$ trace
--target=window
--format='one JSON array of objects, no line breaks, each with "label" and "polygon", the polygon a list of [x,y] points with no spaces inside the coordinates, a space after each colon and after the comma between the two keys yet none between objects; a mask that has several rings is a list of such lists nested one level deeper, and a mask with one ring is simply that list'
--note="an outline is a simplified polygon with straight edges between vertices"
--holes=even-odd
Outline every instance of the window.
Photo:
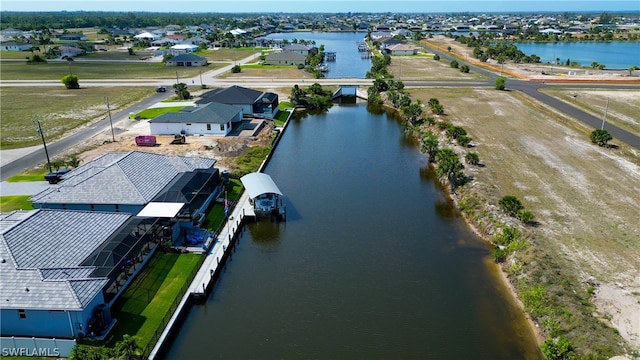
[{"label": "window", "polygon": [[90,204],[90,210],[93,211],[95,210],[95,208],[94,204]]},{"label": "window", "polygon": [[18,312],[19,318],[22,319],[26,319],[26,313],[24,309],[19,309]]},{"label": "window", "polygon": [[119,204],[115,204],[115,212],[119,212],[120,211]]},{"label": "window", "polygon": [[220,130],[223,131],[225,130],[225,124],[220,124]]},{"label": "window", "polygon": [[206,127],[209,132],[211,129],[211,124],[206,124]]}]

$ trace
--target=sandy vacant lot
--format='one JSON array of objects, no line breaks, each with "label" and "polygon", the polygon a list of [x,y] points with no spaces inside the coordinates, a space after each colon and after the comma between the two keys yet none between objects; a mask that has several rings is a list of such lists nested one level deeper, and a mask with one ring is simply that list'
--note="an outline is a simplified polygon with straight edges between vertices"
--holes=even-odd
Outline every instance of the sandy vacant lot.
[{"label": "sandy vacant lot", "polygon": [[473,139],[474,150],[479,153],[483,167],[467,166],[466,171],[476,179],[470,185],[486,202],[487,209],[495,211],[498,198],[508,194],[515,195],[534,213],[540,226],[534,230],[534,243],[561,258],[563,265],[576,272],[580,281],[594,281],[600,284],[595,293],[595,301],[601,318],[611,323],[630,344],[640,349],[640,227],[640,153],[620,142],[618,149],[605,149],[590,143],[588,135],[591,130],[516,92],[499,92],[488,89],[417,89],[411,91],[413,97],[426,101],[432,97],[437,97],[454,124],[464,127]]}]

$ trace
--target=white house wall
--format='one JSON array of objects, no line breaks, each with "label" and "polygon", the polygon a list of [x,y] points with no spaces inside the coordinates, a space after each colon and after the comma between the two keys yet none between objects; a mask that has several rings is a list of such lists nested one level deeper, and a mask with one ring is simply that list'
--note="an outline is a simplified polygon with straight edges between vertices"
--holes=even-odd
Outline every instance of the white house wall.
[{"label": "white house wall", "polygon": [[186,135],[202,135],[225,136],[230,132],[230,123],[225,124],[224,129],[221,131],[220,124],[210,123],[211,130],[207,130],[207,124],[197,123],[190,124],[182,123],[150,123],[150,133],[153,135],[172,135],[181,134],[183,130]]}]

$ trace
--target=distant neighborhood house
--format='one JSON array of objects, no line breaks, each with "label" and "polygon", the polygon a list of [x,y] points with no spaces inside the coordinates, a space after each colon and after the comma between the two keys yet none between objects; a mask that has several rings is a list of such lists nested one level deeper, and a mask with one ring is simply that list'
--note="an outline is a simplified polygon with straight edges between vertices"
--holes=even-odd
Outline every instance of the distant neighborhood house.
[{"label": "distant neighborhood house", "polygon": [[302,55],[299,53],[286,51],[282,51],[267,55],[265,59],[265,64],[272,65],[295,65],[293,66],[301,65],[305,65],[306,61],[306,55]]},{"label": "distant neighborhood house", "polygon": [[12,51],[28,51],[34,47],[30,44],[28,43],[16,42],[2,42],[4,43],[0,43],[0,48],[1,50]]},{"label": "distant neighborhood house", "polygon": [[196,66],[203,66],[207,65],[207,59],[193,54],[188,54],[184,53],[175,56],[165,62],[167,66],[189,67]]},{"label": "distant neighborhood house", "polygon": [[406,44],[397,44],[386,47],[384,50],[387,53],[391,55],[398,56],[416,55],[418,53],[418,49],[416,47]]},{"label": "distant neighborhood house", "polygon": [[177,44],[170,47],[171,52],[173,55],[177,55],[181,54],[190,53],[194,52],[198,50],[198,46],[196,45],[191,44],[187,43],[179,43],[181,44]]}]

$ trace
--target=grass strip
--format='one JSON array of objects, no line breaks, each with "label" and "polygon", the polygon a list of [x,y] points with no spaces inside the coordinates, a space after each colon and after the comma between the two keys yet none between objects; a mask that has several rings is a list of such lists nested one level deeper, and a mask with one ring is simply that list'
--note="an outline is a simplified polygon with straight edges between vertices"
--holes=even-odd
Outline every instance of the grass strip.
[{"label": "grass strip", "polygon": [[138,343],[142,348],[146,347],[159,327],[164,317],[171,309],[173,302],[179,301],[181,289],[185,286],[185,280],[196,267],[202,255],[192,254],[181,254],[157,252],[111,308],[112,316],[118,320],[113,332],[113,336],[108,343],[112,345],[123,338],[123,335],[128,334],[136,337]]},{"label": "grass strip", "polygon": [[29,200],[32,195],[18,195],[16,196],[4,196],[0,197],[0,212],[8,212],[16,210],[30,210],[34,209],[32,202]]}]

